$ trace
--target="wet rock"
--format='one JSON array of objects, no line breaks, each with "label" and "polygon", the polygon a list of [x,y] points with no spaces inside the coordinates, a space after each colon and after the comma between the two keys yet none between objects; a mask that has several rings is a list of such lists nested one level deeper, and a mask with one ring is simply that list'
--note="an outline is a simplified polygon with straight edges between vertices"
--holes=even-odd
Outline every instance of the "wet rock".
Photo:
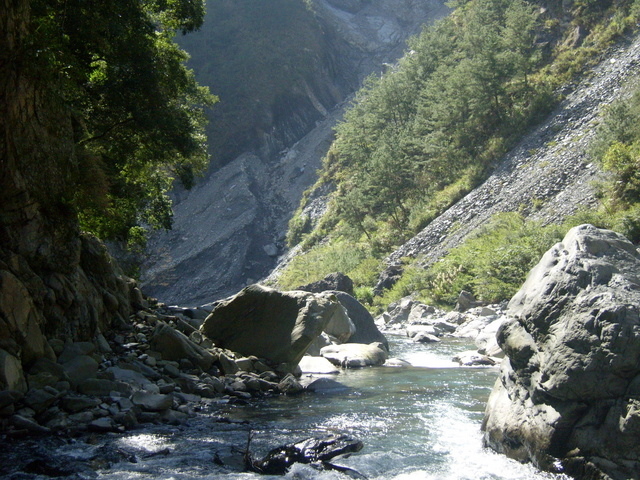
[{"label": "wet rock", "polygon": [[433,325],[409,325],[406,329],[406,333],[408,337],[413,338],[420,334],[435,336],[439,333]]},{"label": "wet rock", "polygon": [[129,429],[133,428],[138,425],[138,420],[136,415],[133,410],[129,409],[129,410],[119,412],[113,417],[113,421],[119,425],[122,425],[125,429]]},{"label": "wet rock", "polygon": [[322,394],[343,394],[351,390],[349,387],[333,379],[325,377],[319,377],[317,378],[312,378],[302,383],[305,389],[305,391]]},{"label": "wet rock", "polygon": [[247,466],[252,470],[262,474],[277,475],[284,475],[294,463],[318,463],[328,469],[332,468],[325,463],[338,456],[359,451],[363,446],[362,442],[346,435],[333,435],[323,438],[310,438],[294,444],[289,444],[273,449],[262,459],[249,461]]},{"label": "wet rock", "polygon": [[170,409],[173,405],[174,398],[172,394],[165,394],[167,395],[151,393],[141,391],[136,391],[131,399],[133,404],[148,412],[159,412]]},{"label": "wet rock", "polygon": [[360,344],[350,344],[334,345],[324,347],[321,351],[321,355],[335,365],[345,368],[357,368],[371,366],[382,365],[388,357],[388,353],[382,344],[378,343],[373,343],[368,345]]},{"label": "wet rock", "polygon": [[385,361],[384,366],[387,367],[409,367],[413,365],[409,362],[405,360],[397,358],[390,358]]},{"label": "wet rock", "polygon": [[175,426],[184,424],[188,420],[189,414],[174,410],[166,410],[160,414],[159,418],[161,422],[167,424],[171,425],[175,425]]},{"label": "wet rock", "polygon": [[85,425],[91,422],[95,418],[94,411],[82,411],[68,416],[68,420],[71,424],[80,425]]},{"label": "wet rock", "polygon": [[89,422],[88,427],[89,431],[97,432],[101,433],[106,432],[118,431],[118,427],[112,418],[108,417],[102,417]]}]

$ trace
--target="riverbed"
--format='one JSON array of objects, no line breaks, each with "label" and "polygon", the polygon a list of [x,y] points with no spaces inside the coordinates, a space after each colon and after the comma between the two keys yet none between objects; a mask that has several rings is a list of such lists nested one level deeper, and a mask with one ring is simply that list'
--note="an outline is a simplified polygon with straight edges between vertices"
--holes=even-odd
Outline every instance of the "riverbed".
[{"label": "riverbed", "polygon": [[[188,425],[147,427],[122,435],[108,435],[91,445],[83,442],[72,443],[60,448],[60,454],[84,456],[104,442],[124,453],[128,460],[114,463],[99,471],[98,478],[106,480],[126,480],[241,479],[274,478],[240,471],[243,451],[251,434],[250,452],[259,458],[275,447],[317,435],[346,433],[360,439],[364,445],[362,451],[334,462],[355,470],[370,479],[389,480],[433,480],[491,479],[502,480],[561,479],[566,477],[538,472],[531,466],[515,462],[482,447],[480,427],[486,401],[498,373],[497,368],[461,368],[451,361],[452,355],[473,347],[466,340],[450,339],[431,345],[416,344],[403,337],[390,337],[392,355],[409,361],[413,367],[383,367],[349,370],[333,377],[345,387],[324,393],[276,397],[240,404],[230,404],[223,400],[210,402]],[[334,471],[318,471],[307,465],[295,465],[285,477],[293,479],[344,479],[349,477]]]}]

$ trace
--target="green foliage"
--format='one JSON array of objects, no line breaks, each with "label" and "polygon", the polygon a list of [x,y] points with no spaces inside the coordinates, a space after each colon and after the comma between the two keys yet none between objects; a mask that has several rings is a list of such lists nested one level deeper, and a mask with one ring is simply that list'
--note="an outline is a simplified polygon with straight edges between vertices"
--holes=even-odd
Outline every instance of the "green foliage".
[{"label": "green foliage", "polygon": [[[606,47],[635,26],[640,17],[640,0],[609,2],[576,2],[569,13],[564,5],[544,4],[564,21],[547,17],[543,23],[533,2],[498,0],[457,0],[449,4],[457,9],[451,16],[426,29],[411,41],[409,52],[382,76],[369,78],[338,126],[336,140],[324,161],[321,182],[334,182],[337,187],[325,225],[301,237],[303,246],[321,245],[323,255],[348,249],[348,245],[368,244],[371,254],[364,258],[379,259],[425,226],[477,184],[520,135],[556,104],[555,91],[597,59]],[[633,100],[610,107],[610,120],[602,123],[599,143],[593,148],[616,179],[602,194],[611,197],[599,211],[583,211],[561,226],[546,226],[526,221],[516,213],[499,216],[486,228],[426,271],[417,261],[407,264],[401,280],[371,303],[379,309],[406,295],[417,293],[425,302],[453,305],[461,289],[469,290],[485,301],[507,300],[523,282],[526,274],[552,244],[560,240],[567,229],[583,222],[617,230],[636,240],[640,235],[640,210],[634,200],[640,193],[637,134],[640,129],[640,101]],[[357,287],[366,299],[381,266],[362,260],[359,269],[365,274]],[[562,39],[563,29],[573,33],[577,24],[590,33],[576,44]],[[541,38],[555,38],[556,44],[543,51]],[[310,251],[319,265],[325,261],[314,246]],[[541,202],[534,200],[530,208],[541,208]],[[573,23],[565,22],[567,14],[573,15]]]},{"label": "green foliage", "polygon": [[307,215],[299,211],[297,211],[290,220],[288,224],[288,229],[286,237],[287,244],[291,247],[296,245],[302,241],[304,235],[309,233],[311,228],[311,218]]},{"label": "green foliage", "polygon": [[341,272],[348,275],[370,256],[368,248],[361,246],[355,246],[345,243],[341,243],[333,246],[321,245],[314,247],[303,255],[296,256],[278,280],[278,285],[284,289],[293,289],[302,285],[317,281],[334,272]]},{"label": "green foliage", "polygon": [[548,88],[529,79],[543,56],[534,41],[541,28],[536,8],[523,0],[473,0],[459,3],[455,13],[424,31],[410,42],[410,51],[397,65],[382,76],[369,78],[340,125],[324,173],[338,184],[335,200],[335,213],[340,221],[351,228],[351,237],[357,240],[362,236],[374,248],[387,251],[417,231],[464,193],[505,150],[511,138],[547,107]]},{"label": "green foliage", "polygon": [[28,65],[41,80],[56,86],[58,93],[73,116],[76,156],[64,201],[74,206],[78,213],[82,227],[104,238],[126,239],[129,233],[138,237],[140,224],[167,229],[171,224],[171,205],[166,193],[175,177],[187,179],[207,166],[204,107],[213,103],[215,98],[195,81],[193,73],[183,65],[188,56],[172,41],[176,31],[189,32],[200,26],[204,16],[204,3],[200,0],[117,0],[110,2],[71,0],[33,0],[31,33],[29,38]]},{"label": "green foliage", "polygon": [[478,299],[489,302],[497,302],[511,298],[520,287],[531,269],[551,246],[562,239],[568,227],[555,225],[543,226],[538,222],[527,221],[517,213],[497,214],[490,222],[477,233],[455,248],[445,257],[427,269],[420,268],[417,263],[407,267],[400,281],[380,299],[375,302],[385,305],[411,293],[417,293],[420,298],[429,303],[450,306],[454,306],[461,290],[471,291]]},{"label": "green foliage", "polygon": [[601,215],[606,226],[622,233],[635,242],[640,242],[640,87],[635,86],[631,95],[612,104],[606,110],[591,147],[591,155],[611,176],[604,188]]}]

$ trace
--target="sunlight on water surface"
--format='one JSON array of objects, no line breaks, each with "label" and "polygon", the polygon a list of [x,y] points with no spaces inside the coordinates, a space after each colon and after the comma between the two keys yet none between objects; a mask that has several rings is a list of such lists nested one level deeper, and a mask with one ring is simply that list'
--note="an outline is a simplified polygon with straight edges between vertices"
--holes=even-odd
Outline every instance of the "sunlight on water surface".
[{"label": "sunlight on water surface", "polygon": [[[415,344],[403,337],[392,337],[392,355],[410,361],[415,367],[384,367],[345,371],[334,378],[350,388],[346,391],[332,395],[313,394],[291,397],[273,397],[241,406],[216,407],[211,416],[200,415],[185,427],[154,427],[115,439],[120,448],[137,453],[138,463],[120,463],[101,473],[103,480],[172,480],[203,479],[240,480],[264,478],[281,478],[241,472],[242,456],[250,431],[253,436],[251,451],[257,459],[277,446],[314,436],[337,432],[349,433],[363,441],[364,447],[360,452],[334,462],[353,469],[374,480],[558,480],[565,477],[538,472],[533,467],[515,462],[482,447],[480,426],[486,401],[497,376],[498,369],[459,368],[451,360],[452,356],[471,347],[468,342],[453,339],[433,345]],[[308,465],[295,465],[284,478],[291,479],[345,480],[348,476],[332,471],[319,471]],[[217,465],[213,459],[222,459],[223,466]]]}]

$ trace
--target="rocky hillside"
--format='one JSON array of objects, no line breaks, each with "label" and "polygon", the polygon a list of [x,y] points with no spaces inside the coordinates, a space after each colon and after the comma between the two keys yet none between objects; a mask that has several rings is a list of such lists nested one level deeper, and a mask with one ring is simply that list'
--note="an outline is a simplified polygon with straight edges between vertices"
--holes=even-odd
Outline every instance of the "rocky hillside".
[{"label": "rocky hillside", "polygon": [[[275,265],[276,259],[283,251],[287,222],[298,205],[303,191],[315,181],[317,169],[332,140],[334,126],[349,89],[343,88],[334,96],[325,95],[310,82],[300,97],[299,85],[272,107],[284,108],[289,105],[297,104],[293,121],[291,115],[279,123],[273,109],[250,110],[251,114],[269,117],[269,123],[259,129],[261,133],[244,142],[245,150],[228,150],[243,153],[222,168],[212,172],[192,190],[175,194],[175,213],[173,230],[156,236],[150,243],[149,260],[144,267],[143,281],[145,292],[169,303],[194,304],[208,302],[234,292],[243,286],[265,276]],[[404,41],[426,24],[448,12],[443,1],[414,2],[407,0],[346,1],[340,0],[320,0],[313,3],[315,11],[315,26],[322,26],[333,39],[329,44],[338,50],[330,52],[319,50],[313,54],[335,59],[336,70],[323,81],[353,88],[369,73],[385,68],[383,63],[395,60],[406,47]],[[265,77],[254,79],[249,76],[235,76],[241,88],[251,92],[255,82],[268,81]],[[196,68],[206,60],[207,52],[200,44],[193,53]],[[232,96],[228,98],[212,84],[212,89],[221,96],[221,104],[243,100]],[[195,37],[184,45],[188,49],[199,39]],[[208,35],[205,26],[200,38],[205,41]],[[235,113],[247,115],[247,109]],[[263,69],[263,74],[275,75]]]},{"label": "rocky hillside", "polygon": [[458,245],[471,233],[487,222],[495,214],[501,212],[520,211],[528,216],[548,222],[559,222],[582,207],[594,206],[597,201],[593,182],[601,178],[602,172],[588,158],[587,151],[603,108],[624,93],[622,85],[637,74],[640,51],[640,37],[636,37],[611,49],[599,65],[587,74],[581,82],[566,87],[566,98],[550,116],[528,135],[505,157],[486,181],[441,215],[418,234],[395,251],[385,261],[390,265],[397,264],[402,258],[424,256],[424,264],[433,263],[450,249]]}]

